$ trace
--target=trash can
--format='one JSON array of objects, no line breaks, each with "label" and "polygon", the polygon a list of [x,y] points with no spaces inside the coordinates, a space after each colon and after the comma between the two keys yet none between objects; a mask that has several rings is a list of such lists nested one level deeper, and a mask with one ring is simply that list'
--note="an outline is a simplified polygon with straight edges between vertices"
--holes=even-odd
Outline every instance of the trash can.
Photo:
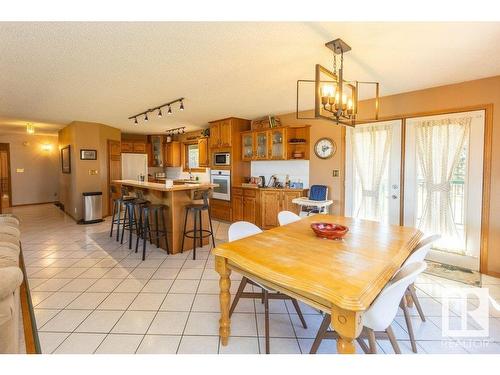
[{"label": "trash can", "polygon": [[85,224],[95,223],[103,221],[102,216],[102,192],[84,192],[83,195],[83,218],[82,223]]}]

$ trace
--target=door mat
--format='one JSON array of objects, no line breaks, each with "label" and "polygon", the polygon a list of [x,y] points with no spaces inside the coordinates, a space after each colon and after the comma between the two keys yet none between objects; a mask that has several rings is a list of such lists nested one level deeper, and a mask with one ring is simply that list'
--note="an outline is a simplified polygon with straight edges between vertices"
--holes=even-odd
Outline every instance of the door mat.
[{"label": "door mat", "polygon": [[478,287],[481,285],[481,275],[479,272],[464,268],[451,265],[444,264],[432,261],[426,260],[427,268],[425,273],[454,281],[461,282],[470,285]]}]

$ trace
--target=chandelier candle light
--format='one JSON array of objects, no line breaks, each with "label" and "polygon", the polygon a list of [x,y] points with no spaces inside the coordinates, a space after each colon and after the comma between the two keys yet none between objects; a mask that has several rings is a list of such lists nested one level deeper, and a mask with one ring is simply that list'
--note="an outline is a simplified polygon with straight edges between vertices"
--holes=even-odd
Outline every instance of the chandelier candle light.
[{"label": "chandelier candle light", "polygon": [[[332,50],[334,54],[333,72],[319,64],[315,65],[315,80],[297,80],[297,102],[296,115],[297,119],[317,119],[322,118],[330,120],[338,124],[354,127],[356,123],[356,118],[358,110],[358,98],[359,90],[361,85],[375,85],[375,113],[374,120],[378,119],[379,99],[379,82],[353,81],[348,81],[344,79],[344,53],[350,51],[352,48],[339,38],[325,44],[326,47]],[[310,83],[314,83],[315,87],[315,98],[314,117],[299,117],[299,91],[300,83]],[[340,66],[337,70],[337,55],[340,55]],[[363,120],[366,122],[371,120]]]}]

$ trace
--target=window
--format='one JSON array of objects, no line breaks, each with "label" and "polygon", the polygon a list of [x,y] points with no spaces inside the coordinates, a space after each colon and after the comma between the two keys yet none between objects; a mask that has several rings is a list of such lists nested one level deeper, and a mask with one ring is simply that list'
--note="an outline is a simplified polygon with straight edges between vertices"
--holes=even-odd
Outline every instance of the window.
[{"label": "window", "polygon": [[187,168],[190,169],[199,168],[199,155],[198,144],[190,144],[188,145],[187,146]]}]

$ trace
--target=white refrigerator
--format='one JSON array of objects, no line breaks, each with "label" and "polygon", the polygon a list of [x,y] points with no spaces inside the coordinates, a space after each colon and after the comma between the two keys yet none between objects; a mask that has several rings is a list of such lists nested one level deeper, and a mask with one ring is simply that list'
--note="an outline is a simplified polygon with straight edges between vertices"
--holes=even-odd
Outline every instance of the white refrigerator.
[{"label": "white refrigerator", "polygon": [[145,177],[145,181],[147,181],[148,171],[148,163],[147,154],[121,153],[122,171],[122,179],[127,180],[138,180],[140,175],[143,174]]}]

